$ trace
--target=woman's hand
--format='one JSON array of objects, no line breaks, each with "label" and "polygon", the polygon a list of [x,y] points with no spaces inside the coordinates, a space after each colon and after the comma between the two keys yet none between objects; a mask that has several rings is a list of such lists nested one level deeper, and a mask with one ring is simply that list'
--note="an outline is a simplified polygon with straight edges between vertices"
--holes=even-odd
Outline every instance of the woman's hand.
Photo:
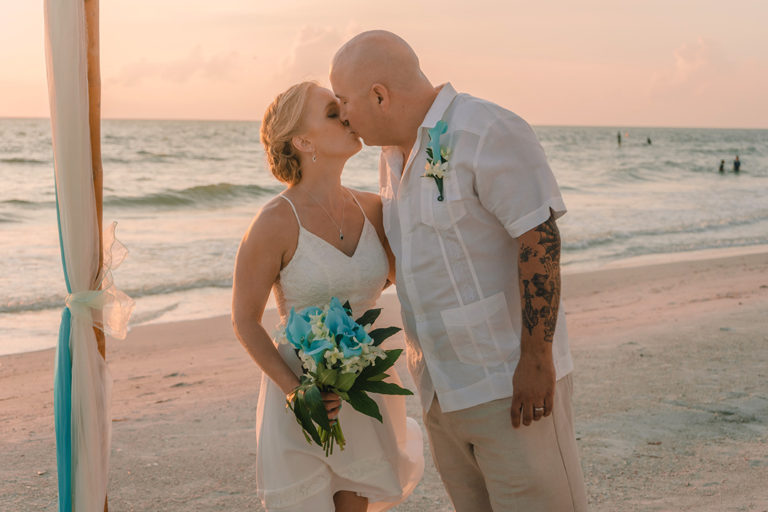
[{"label": "woman's hand", "polygon": [[322,393],[322,397],[326,410],[328,414],[328,419],[333,423],[339,415],[342,402],[340,397],[334,393],[330,392]]}]

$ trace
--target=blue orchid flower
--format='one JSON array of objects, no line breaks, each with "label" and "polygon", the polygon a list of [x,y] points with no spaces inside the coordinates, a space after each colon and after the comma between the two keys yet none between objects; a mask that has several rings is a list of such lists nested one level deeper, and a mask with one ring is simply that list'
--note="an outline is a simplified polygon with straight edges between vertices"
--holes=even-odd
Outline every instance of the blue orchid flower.
[{"label": "blue orchid flower", "polygon": [[349,330],[347,322],[348,316],[343,307],[334,307],[333,300],[325,317],[325,323],[332,335],[344,334]]},{"label": "blue orchid flower", "polygon": [[355,339],[361,344],[369,344],[373,343],[373,340],[365,330],[363,327],[356,323],[353,329],[355,334]]},{"label": "blue orchid flower", "polygon": [[311,331],[311,326],[310,324],[303,314],[297,314],[294,308],[292,308],[289,315],[285,330],[286,337],[293,347],[297,349],[303,348],[306,344],[308,335]]},{"label": "blue orchid flower", "polygon": [[345,358],[350,358],[356,356],[360,356],[362,352],[362,348],[361,344],[356,341],[353,337],[346,335],[342,335],[337,338],[339,347],[341,350]]},{"label": "blue orchid flower", "polygon": [[429,148],[430,146],[433,157],[433,161],[439,163],[441,154],[440,147],[440,143],[439,139],[442,134],[446,133],[447,129],[447,124],[444,120],[439,120],[434,127],[428,130],[428,133],[430,137]]},{"label": "blue orchid flower", "polygon": [[317,315],[322,314],[323,310],[318,307],[312,306],[303,309],[299,314],[307,321],[311,321],[311,317]]},{"label": "blue orchid flower", "polygon": [[324,355],[326,351],[333,348],[333,344],[328,340],[324,338],[315,340],[305,345],[304,350],[304,354],[312,357],[318,365],[324,358]]}]

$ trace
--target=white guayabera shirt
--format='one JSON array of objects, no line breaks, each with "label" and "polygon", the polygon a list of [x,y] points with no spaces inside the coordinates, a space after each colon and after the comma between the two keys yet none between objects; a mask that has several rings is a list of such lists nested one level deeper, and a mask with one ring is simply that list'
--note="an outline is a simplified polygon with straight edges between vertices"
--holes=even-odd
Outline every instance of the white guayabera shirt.
[{"label": "white guayabera shirt", "polygon": [[[522,327],[518,271],[519,244],[516,238],[548,220],[551,208],[557,218],[567,211],[542,148],[530,126],[517,115],[494,104],[465,94],[458,94],[450,84],[444,84],[425,118],[407,163],[396,148],[383,147],[380,160],[380,185],[386,234],[397,260],[397,292],[400,300],[408,350],[407,361],[419,391],[423,408],[428,409],[436,392],[444,412],[466,408],[513,395],[513,375],[519,358]],[[429,140],[428,130],[442,120],[447,123],[447,131],[440,138],[441,146],[450,150],[444,181],[444,201],[438,201],[438,190],[434,179],[423,177]],[[573,365],[568,344],[564,312],[561,301],[552,349],[557,380],[571,372]]]}]

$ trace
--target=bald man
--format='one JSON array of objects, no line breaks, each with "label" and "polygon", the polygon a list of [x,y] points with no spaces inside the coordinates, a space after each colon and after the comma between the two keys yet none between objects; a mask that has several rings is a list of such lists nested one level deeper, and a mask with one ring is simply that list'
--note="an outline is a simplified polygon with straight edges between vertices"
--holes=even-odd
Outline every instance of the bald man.
[{"label": "bald man", "polygon": [[381,146],[380,181],[385,230],[396,259],[396,279],[406,337],[408,366],[419,391],[434,461],[457,512],[526,510],[553,512],[586,510],[586,498],[574,431],[571,406],[573,368],[560,294],[560,239],[555,220],[566,212],[560,191],[534,132],[524,120],[501,106],[455,91],[449,82],[435,88],[421,70],[418,57],[403,39],[387,31],[362,32],[344,45],[333,58],[330,80],[341,105],[340,117],[368,145]]}]

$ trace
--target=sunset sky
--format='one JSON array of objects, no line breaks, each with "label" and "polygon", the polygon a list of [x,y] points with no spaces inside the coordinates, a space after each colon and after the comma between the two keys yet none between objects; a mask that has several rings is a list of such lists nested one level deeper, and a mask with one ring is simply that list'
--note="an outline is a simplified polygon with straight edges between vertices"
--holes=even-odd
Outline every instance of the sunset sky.
[{"label": "sunset sky", "polygon": [[[103,111],[104,118],[260,119],[266,106],[277,93],[296,81],[309,78],[327,85],[328,63],[337,47],[350,36],[367,29],[386,28],[406,38],[420,56],[426,75],[436,84],[450,80],[458,90],[495,101],[538,125],[684,126],[768,128],[768,2],[739,0],[553,1],[531,2],[474,0],[393,0],[384,3],[355,0],[106,0],[101,2],[101,31]],[[0,9],[0,117],[44,117],[48,115],[43,38],[42,0],[5,2]]]}]

